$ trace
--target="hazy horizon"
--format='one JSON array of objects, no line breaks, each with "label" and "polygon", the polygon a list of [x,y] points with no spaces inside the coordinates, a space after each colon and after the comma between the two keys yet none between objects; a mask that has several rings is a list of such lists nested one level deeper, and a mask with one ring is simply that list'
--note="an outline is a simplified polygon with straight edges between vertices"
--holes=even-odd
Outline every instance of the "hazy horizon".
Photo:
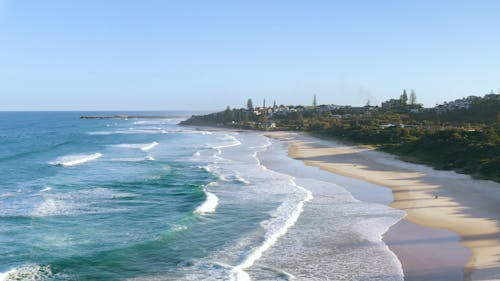
[{"label": "hazy horizon", "polygon": [[312,1],[151,1],[139,4],[133,1],[23,1],[1,0],[0,9],[0,111],[70,111],[219,110],[227,107],[244,107],[248,98],[252,98],[255,105],[260,105],[265,98],[270,105],[275,99],[278,104],[311,104],[313,95],[317,96],[318,104],[364,105],[368,99],[373,106],[391,98],[397,98],[403,89],[414,89],[420,102],[426,107],[471,95],[482,96],[499,89],[500,63],[497,47],[500,42],[499,20],[496,14],[500,7],[498,1],[379,1]]}]

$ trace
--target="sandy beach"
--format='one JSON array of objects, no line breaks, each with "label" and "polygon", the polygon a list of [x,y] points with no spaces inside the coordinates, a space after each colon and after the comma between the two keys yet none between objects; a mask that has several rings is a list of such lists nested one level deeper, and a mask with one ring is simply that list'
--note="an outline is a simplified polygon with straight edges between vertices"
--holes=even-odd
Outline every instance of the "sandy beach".
[{"label": "sandy beach", "polygon": [[500,184],[494,182],[474,179],[468,176],[449,171],[438,171],[426,166],[404,162],[389,154],[376,151],[369,147],[354,146],[294,133],[271,133],[271,137],[289,142],[289,156],[302,160],[308,165],[315,166],[339,175],[355,178],[392,189],[394,200],[389,206],[405,211],[407,215],[405,219],[391,228],[384,236],[384,240],[400,259],[405,275],[405,280],[500,280]]}]

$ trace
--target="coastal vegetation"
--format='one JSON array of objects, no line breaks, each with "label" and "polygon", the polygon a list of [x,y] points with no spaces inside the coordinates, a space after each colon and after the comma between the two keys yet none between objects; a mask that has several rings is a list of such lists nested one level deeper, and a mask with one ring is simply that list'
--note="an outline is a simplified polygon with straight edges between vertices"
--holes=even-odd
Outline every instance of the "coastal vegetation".
[{"label": "coastal vegetation", "polygon": [[438,169],[452,170],[484,179],[489,179],[500,182],[500,94],[491,93],[482,97],[472,96],[439,105],[432,108],[425,108],[416,102],[418,98],[412,89],[409,98],[405,89],[398,99],[392,99],[382,103],[381,107],[367,105],[363,107],[328,105],[318,105],[314,96],[312,106],[279,106],[275,104],[271,107],[254,107],[251,99],[248,100],[246,108],[234,109],[227,107],[225,111],[199,116],[193,116],[181,124],[188,125],[217,126],[258,130],[282,130],[303,131],[325,137],[331,137],[345,141],[376,146],[377,149],[395,154],[406,160],[430,165]]}]

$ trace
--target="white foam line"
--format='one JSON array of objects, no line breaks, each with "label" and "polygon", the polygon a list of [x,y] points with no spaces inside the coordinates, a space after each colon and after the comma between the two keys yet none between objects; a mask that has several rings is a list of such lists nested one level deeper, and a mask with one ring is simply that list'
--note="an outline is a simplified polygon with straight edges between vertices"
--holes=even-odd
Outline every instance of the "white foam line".
[{"label": "white foam line", "polygon": [[146,151],[147,151],[157,146],[158,145],[160,144],[157,142],[154,142],[150,143],[150,144],[140,148],[141,150]]},{"label": "white foam line", "polygon": [[141,158],[137,157],[121,158],[112,158],[106,160],[108,161],[127,162],[140,162],[149,160],[153,160],[155,159],[150,156],[148,156]]},{"label": "white foam line", "polygon": [[242,144],[236,137],[229,135],[225,135],[224,139],[228,140],[232,140],[234,142],[227,144],[211,147],[214,149],[218,150],[218,154],[220,154],[220,149],[223,148],[231,147],[240,145]]},{"label": "white foam line", "polygon": [[214,149],[219,150],[222,148],[225,148],[237,146],[243,144],[239,141],[237,140],[234,142],[229,144],[216,146],[213,147]]},{"label": "white foam line", "polygon": [[[281,269],[276,268],[267,266],[261,266],[262,269],[267,269],[265,270],[273,271],[281,275],[282,275],[286,276],[285,280],[293,280],[297,278],[292,274]],[[278,279],[281,280],[283,279]]]},{"label": "white foam line", "polygon": [[98,158],[102,157],[102,153],[93,153],[95,154],[86,155],[80,154],[64,156],[59,158],[55,161],[50,163],[50,164],[63,166],[73,166],[81,164],[98,159]]},{"label": "white foam line", "polygon": [[219,201],[218,197],[214,194],[210,192],[205,188],[203,190],[206,196],[206,200],[199,206],[195,209],[194,213],[201,215],[208,213],[214,213],[218,205]]},{"label": "white foam line", "polygon": [[239,175],[236,175],[236,178],[238,181],[247,185],[251,183],[250,182],[244,178]]},{"label": "white foam line", "polygon": [[257,163],[262,169],[267,170],[267,166],[266,168],[261,162],[257,155],[258,155],[259,152],[262,152],[268,149],[272,144],[272,142],[266,136],[266,139],[267,143],[261,146],[253,147],[251,148],[255,149],[259,149],[261,150],[256,150],[253,154],[253,158],[255,159]]},{"label": "white foam line", "polygon": [[309,201],[313,199],[312,193],[308,190],[300,186],[295,183],[294,179],[292,179],[291,184],[296,187],[300,190],[305,193],[304,199],[300,201],[295,208],[283,225],[276,231],[267,235],[265,241],[251,253],[249,254],[243,262],[236,266],[231,270],[230,276],[231,280],[243,281],[247,281],[252,280],[248,274],[245,270],[251,267],[256,261],[262,257],[263,253],[272,247],[278,240],[281,236],[285,235],[288,231],[297,221],[303,211],[304,203]]},{"label": "white foam line", "polygon": [[[305,188],[296,184],[294,177],[290,181],[292,186],[294,186],[304,193],[304,198],[298,202],[294,210],[290,214],[283,225],[276,231],[268,234],[266,232],[266,238],[263,243],[247,256],[245,260],[230,270],[230,279],[238,281],[250,281],[251,279],[247,272],[245,270],[251,267],[256,261],[262,257],[263,253],[272,247],[278,240],[281,236],[285,235],[288,231],[297,221],[303,211],[304,203],[313,199],[313,196],[311,192]],[[264,151],[273,144],[267,139],[268,143],[260,148],[263,149],[255,151],[253,155],[258,165],[264,169],[268,169],[261,162],[257,155],[260,152]]]},{"label": "white foam line", "polygon": [[207,165],[205,166],[198,166],[199,168],[204,170],[209,173],[212,173],[212,167],[209,166],[211,165]]},{"label": "white foam line", "polygon": [[153,148],[159,144],[157,141],[150,143],[144,143],[128,144],[124,144],[110,145],[113,147],[122,148],[135,149],[139,149],[145,151],[149,150]]},{"label": "white foam line", "polygon": [[404,280],[404,275],[405,271],[404,270],[401,262],[399,258],[389,247],[383,240],[383,236],[390,228],[398,223],[405,218],[407,214],[405,212],[405,214],[400,220],[396,221],[391,225],[386,228],[384,232],[379,235],[379,241],[383,243],[386,250],[387,251],[390,253],[391,253],[393,260],[397,263],[399,270],[403,277]]},{"label": "white foam line", "polygon": [[125,130],[107,131],[99,131],[89,132],[86,134],[91,135],[112,135],[117,134],[121,135],[122,134],[126,135],[131,134],[160,134],[169,133],[169,131],[162,130],[158,129],[141,130],[132,128],[129,128],[129,130]]},{"label": "white foam line", "polygon": [[[290,216],[284,226],[289,225],[290,220],[294,220],[293,222],[286,230],[290,227],[294,225],[303,210],[303,203],[313,199],[312,193],[308,190],[296,184],[294,179],[290,182],[299,189],[306,193],[304,200],[300,202],[293,213],[291,217]],[[249,261],[248,257],[244,262],[233,268],[232,272],[234,276],[230,276],[233,281],[235,276],[237,281],[246,281],[251,280],[250,276],[244,270],[253,265],[253,264],[258,258]],[[407,216],[407,213],[405,212],[400,219],[395,221],[391,224],[386,227],[382,232],[377,235],[376,240],[377,242],[381,242],[384,244],[387,251],[392,254],[394,260],[398,265],[401,273],[404,275],[404,273],[401,262],[392,250],[388,246],[383,240],[383,236],[389,229]],[[265,151],[263,150],[259,151],[255,151],[253,155],[257,162],[263,169],[267,169],[261,162],[257,155],[260,152]],[[273,144],[268,139],[269,145],[260,146],[255,148],[266,148]],[[351,198],[356,202],[361,202],[357,198],[353,197],[351,193]],[[348,189],[340,185],[334,184],[346,190]],[[267,240],[267,238],[264,244],[260,246],[263,247]],[[294,276],[290,274],[290,277],[294,278]],[[261,256],[264,251],[261,251]],[[251,254],[253,255],[256,251]],[[284,272],[288,275],[289,273]]]},{"label": "white foam line", "polygon": [[270,141],[268,137],[266,137],[266,143],[264,145],[258,146],[248,147],[251,149],[265,149],[272,145],[272,142]]},{"label": "white foam line", "polygon": [[253,154],[253,159],[254,157],[256,161],[258,166],[260,166],[263,170],[267,170],[267,167],[263,165],[262,164],[260,160],[257,155],[258,155],[259,152],[263,152],[261,151],[255,151]]}]

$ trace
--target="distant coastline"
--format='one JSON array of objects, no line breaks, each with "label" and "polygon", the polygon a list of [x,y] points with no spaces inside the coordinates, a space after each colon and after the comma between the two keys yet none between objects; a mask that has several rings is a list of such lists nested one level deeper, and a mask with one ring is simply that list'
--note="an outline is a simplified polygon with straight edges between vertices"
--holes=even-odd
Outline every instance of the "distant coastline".
[{"label": "distant coastline", "polygon": [[228,108],[223,111],[205,115],[195,115],[182,122],[181,125],[205,126],[268,131],[299,131],[352,143],[372,145],[377,149],[397,155],[406,161],[428,165],[440,170],[451,170],[480,179],[486,179],[500,182],[500,94],[489,94],[479,98],[473,96],[439,105],[433,108],[425,108],[415,103],[406,103],[405,93],[398,99],[393,99],[383,103],[380,107],[367,105],[362,107],[327,105],[316,105],[315,99],[312,106],[265,106],[254,108],[250,99],[247,108],[235,109]]}]

